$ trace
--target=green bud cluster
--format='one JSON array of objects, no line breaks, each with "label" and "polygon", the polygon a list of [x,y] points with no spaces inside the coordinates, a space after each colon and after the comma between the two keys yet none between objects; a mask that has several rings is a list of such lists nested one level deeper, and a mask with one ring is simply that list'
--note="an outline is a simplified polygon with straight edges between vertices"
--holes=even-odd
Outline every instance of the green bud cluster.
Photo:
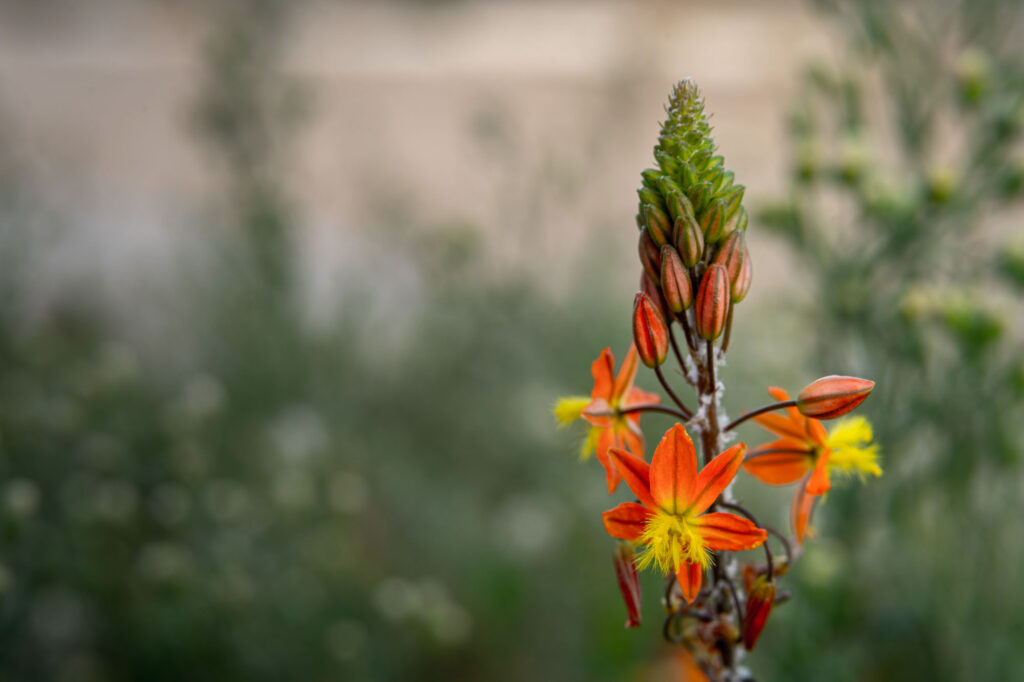
[{"label": "green bud cluster", "polygon": [[[666,110],[667,116],[653,151],[657,167],[642,171],[642,186],[638,189],[639,205],[637,224],[641,232],[640,254],[646,271],[656,285],[660,285],[661,261],[660,254],[666,245],[673,247],[698,282],[709,262],[713,262],[722,245],[733,233],[746,231],[748,216],[742,204],[745,187],[735,183],[733,172],[725,169],[722,155],[717,155],[701,92],[693,81],[685,79],[674,86]],[[735,303],[743,298],[749,285],[749,261],[742,277],[737,267],[730,270],[732,298]],[[742,238],[739,242],[741,259],[748,259]]]}]

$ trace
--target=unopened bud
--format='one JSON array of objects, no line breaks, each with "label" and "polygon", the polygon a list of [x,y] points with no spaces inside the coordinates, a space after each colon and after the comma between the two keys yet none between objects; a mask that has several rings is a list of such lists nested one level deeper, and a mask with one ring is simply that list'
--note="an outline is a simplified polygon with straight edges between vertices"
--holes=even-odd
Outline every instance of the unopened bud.
[{"label": "unopened bud", "polygon": [[660,277],[661,261],[659,250],[654,244],[647,232],[643,231],[640,236],[638,247],[639,256],[645,272],[651,277],[654,282],[658,282]]},{"label": "unopened bud", "polygon": [[689,187],[688,194],[689,198],[696,212],[703,212],[707,207],[713,193],[713,186],[708,182],[701,181]]},{"label": "unopened bud", "polygon": [[661,255],[662,268],[661,275],[661,285],[665,303],[670,311],[678,314],[686,310],[692,305],[693,299],[692,285],[689,274],[678,252],[670,245],[662,246]]},{"label": "unopened bud", "polygon": [[745,186],[741,185],[730,186],[728,190],[721,194],[721,197],[725,203],[726,207],[726,216],[731,217],[735,215],[740,208],[745,192]]},{"label": "unopened bud", "polygon": [[678,222],[681,218],[688,218],[693,219],[695,214],[693,207],[690,201],[682,191],[674,190],[667,195],[667,202],[670,214],[674,221]]},{"label": "unopened bud", "polygon": [[662,364],[665,360],[668,352],[669,338],[668,328],[660,310],[647,294],[638,293],[634,299],[633,320],[633,332],[634,342],[641,360],[648,367],[653,368]]},{"label": "unopened bud", "polygon": [[698,263],[703,255],[704,245],[703,233],[693,216],[676,219],[674,229],[674,242],[677,250],[686,266],[691,268]]},{"label": "unopened bud", "polygon": [[727,271],[721,264],[711,264],[705,272],[699,288],[696,300],[696,330],[699,337],[706,340],[713,340],[720,336],[724,329],[728,315],[731,295]]},{"label": "unopened bud", "polygon": [[667,214],[659,207],[652,204],[644,204],[643,209],[646,222],[647,230],[656,246],[660,247],[665,244],[670,242],[671,238],[672,225]]},{"label": "unopened bud", "polygon": [[745,241],[745,232],[737,231],[730,234],[721,245],[718,252],[715,256],[714,262],[722,265],[727,269],[730,285],[732,302],[738,302],[744,298],[750,285],[751,274],[749,254]]},{"label": "unopened bud", "polygon": [[720,241],[725,235],[726,213],[726,203],[722,200],[714,200],[701,216],[701,220],[700,225],[704,235],[705,241],[710,244]]},{"label": "unopened bud", "polygon": [[668,317],[668,307],[664,300],[659,284],[652,280],[652,278],[645,272],[641,274],[640,285],[640,290],[649,297],[663,315]]},{"label": "unopened bud", "polygon": [[641,626],[640,606],[641,602],[641,591],[635,563],[635,555],[632,543],[621,541],[616,544],[614,555],[614,562],[619,589],[623,597],[627,612],[626,628],[632,628]]},{"label": "unopened bud", "polygon": [[797,398],[797,407],[801,414],[818,419],[832,419],[848,413],[862,403],[874,388],[875,382],[855,377],[832,375],[818,379],[801,390]]},{"label": "unopened bud", "polygon": [[743,627],[743,634],[744,646],[748,651],[752,651],[765,625],[773,607],[776,593],[775,580],[769,581],[763,576],[755,582],[748,595]]}]

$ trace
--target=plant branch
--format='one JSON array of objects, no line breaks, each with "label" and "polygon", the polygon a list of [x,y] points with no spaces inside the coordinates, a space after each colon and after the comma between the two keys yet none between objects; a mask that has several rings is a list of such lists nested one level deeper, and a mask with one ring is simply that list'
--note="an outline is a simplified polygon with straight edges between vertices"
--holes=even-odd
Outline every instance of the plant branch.
[{"label": "plant branch", "polygon": [[740,424],[749,419],[765,413],[777,410],[797,406],[797,400],[789,400],[767,405],[742,415],[738,417],[725,427],[725,431],[730,431]]}]

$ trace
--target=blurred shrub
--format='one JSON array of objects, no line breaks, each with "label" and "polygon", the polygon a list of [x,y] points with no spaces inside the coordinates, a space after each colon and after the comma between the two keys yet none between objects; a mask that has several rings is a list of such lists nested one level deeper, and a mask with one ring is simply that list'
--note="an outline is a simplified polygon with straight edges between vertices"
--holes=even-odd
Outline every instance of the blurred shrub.
[{"label": "blurred shrub", "polygon": [[[1024,625],[1024,594],[1016,588],[1015,568],[1024,560],[1024,547],[1016,520],[1020,513],[1024,413],[1020,385],[1024,348],[1021,343],[1020,252],[1012,234],[1020,219],[1024,70],[1020,39],[1024,21],[1017,2],[973,2],[818,2],[849,40],[836,65],[815,64],[806,72],[790,118],[793,165],[788,197],[764,208],[760,218],[790,244],[811,279],[800,287],[813,295],[806,311],[820,365],[879,380],[867,407],[883,448],[883,484],[831,502],[820,517],[841,542],[812,546],[807,562],[822,569],[801,574],[817,600],[802,601],[787,613],[789,629],[767,634],[786,654],[757,664],[774,672],[766,679],[1016,679],[1024,676],[1024,658],[1016,648]],[[822,576],[833,576],[840,590],[824,590]]]}]

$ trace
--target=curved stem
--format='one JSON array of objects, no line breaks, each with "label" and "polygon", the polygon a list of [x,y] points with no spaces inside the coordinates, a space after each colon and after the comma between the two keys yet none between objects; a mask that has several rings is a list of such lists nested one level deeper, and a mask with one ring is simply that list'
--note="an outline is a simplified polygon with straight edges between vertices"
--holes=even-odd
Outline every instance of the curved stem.
[{"label": "curved stem", "polygon": [[692,418],[693,414],[679,398],[671,388],[665,378],[660,366],[655,366],[654,371],[659,381],[664,389],[684,414],[688,415],[687,419]]},{"label": "curved stem", "polygon": [[[692,416],[670,407],[656,404],[640,405],[622,409],[618,411],[618,414],[627,414],[641,412],[658,412],[668,414],[676,417],[684,421],[688,421]],[[596,414],[592,416],[613,416],[614,413]]]},{"label": "curved stem", "polygon": [[[716,505],[738,512],[747,518],[758,527],[768,532],[766,528],[761,525],[754,515],[742,506],[738,504],[730,502],[718,501]],[[767,564],[767,580],[773,580],[774,574],[774,562],[771,550],[767,540],[763,543]]]},{"label": "curved stem", "polygon": [[747,462],[769,454],[789,454],[810,455],[810,450],[783,448],[766,448],[764,449],[756,449],[744,457],[744,462]]},{"label": "curved stem", "polygon": [[687,372],[687,369],[682,355],[680,351],[674,334],[671,325],[668,326],[669,332],[669,337],[672,349],[679,365],[681,373],[688,383],[693,384]]},{"label": "curved stem", "polygon": [[797,400],[789,400],[767,405],[742,415],[738,417],[725,427],[725,431],[730,431],[740,424],[749,419],[765,413],[777,410],[797,406]]}]

